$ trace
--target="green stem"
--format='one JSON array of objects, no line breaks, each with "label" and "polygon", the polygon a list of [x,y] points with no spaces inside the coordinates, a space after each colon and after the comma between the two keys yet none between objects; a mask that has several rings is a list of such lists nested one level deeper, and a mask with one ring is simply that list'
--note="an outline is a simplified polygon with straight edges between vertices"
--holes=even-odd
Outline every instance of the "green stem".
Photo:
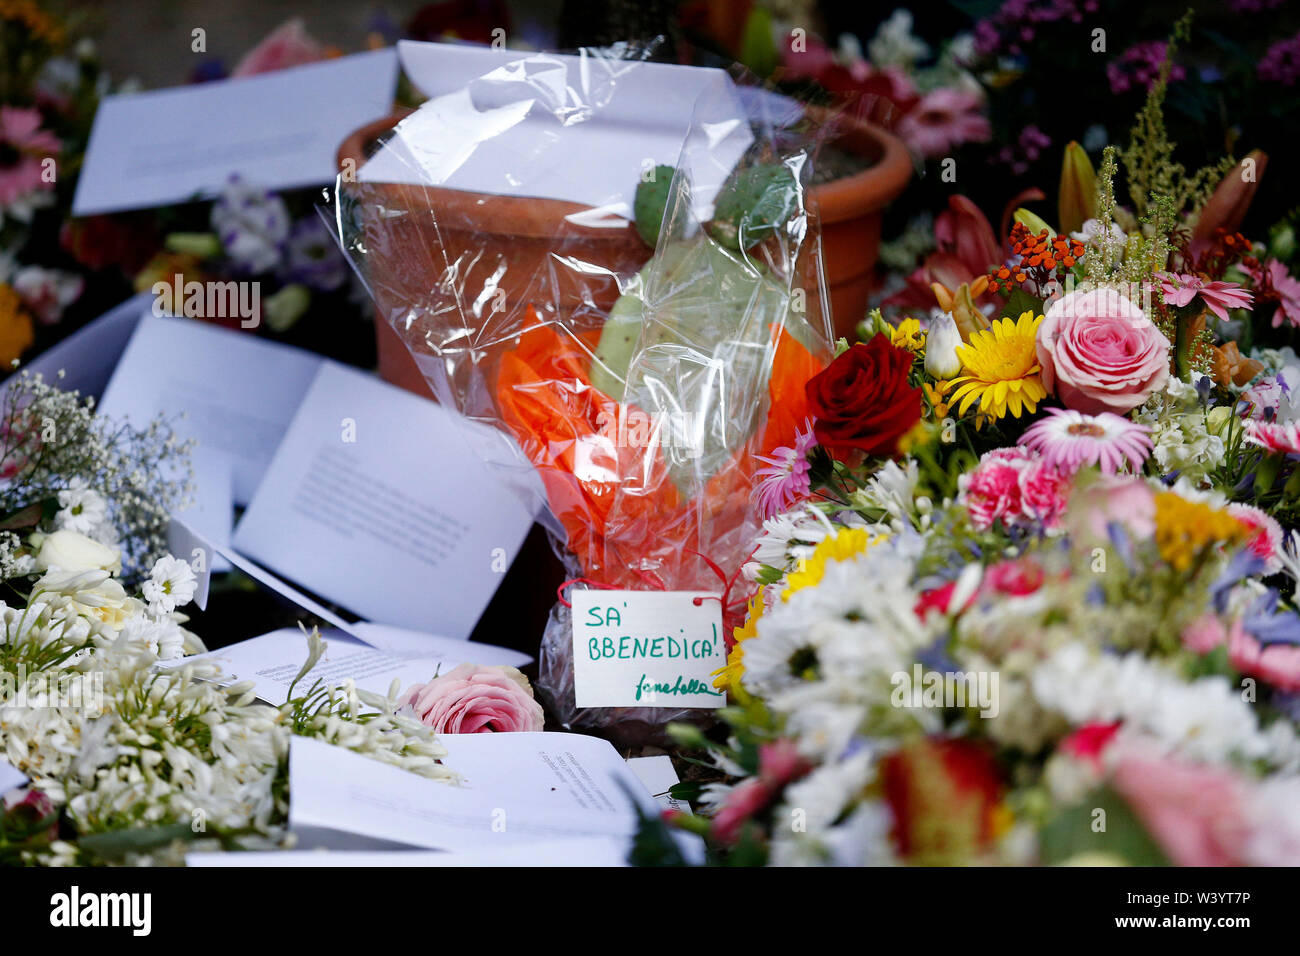
[{"label": "green stem", "polygon": [[1180,312],[1177,317],[1174,348],[1175,358],[1175,370],[1177,377],[1183,381],[1190,381],[1191,365],[1191,329],[1192,315],[1187,312]]}]

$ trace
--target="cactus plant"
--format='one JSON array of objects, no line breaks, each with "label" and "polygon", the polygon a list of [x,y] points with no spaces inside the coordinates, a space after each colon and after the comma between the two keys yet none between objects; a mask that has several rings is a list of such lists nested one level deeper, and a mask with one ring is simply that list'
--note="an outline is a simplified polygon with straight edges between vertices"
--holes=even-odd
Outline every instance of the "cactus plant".
[{"label": "cactus plant", "polygon": [[746,168],[731,178],[718,195],[713,218],[706,226],[713,239],[736,251],[748,249],[772,235],[798,211],[800,199],[799,184],[793,172],[784,164],[764,163]]},{"label": "cactus plant", "polygon": [[[666,165],[657,165],[652,171],[650,177],[641,181],[636,190],[634,201],[635,227],[642,239],[652,248],[657,247],[660,232],[671,193],[670,192],[676,171],[674,167]],[[682,189],[688,188],[683,177]]]}]

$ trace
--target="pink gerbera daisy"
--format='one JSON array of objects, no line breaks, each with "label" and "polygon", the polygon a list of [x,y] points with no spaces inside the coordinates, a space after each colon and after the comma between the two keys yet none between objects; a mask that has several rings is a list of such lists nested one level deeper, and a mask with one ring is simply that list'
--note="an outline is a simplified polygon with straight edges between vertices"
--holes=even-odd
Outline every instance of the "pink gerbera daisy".
[{"label": "pink gerbera daisy", "polygon": [[1071,474],[1088,465],[1098,465],[1105,474],[1113,476],[1126,461],[1133,472],[1138,472],[1153,449],[1149,429],[1114,413],[1107,412],[1091,415],[1068,409],[1049,408],[1048,416],[1029,426],[1018,442],[1039,452],[1048,465]]},{"label": "pink gerbera daisy", "polygon": [[755,456],[760,460],[767,463],[768,467],[758,469],[755,474],[761,481],[756,489],[755,496],[761,515],[765,519],[788,510],[796,502],[810,493],[810,466],[808,455],[816,443],[812,430],[811,422],[807,422],[803,430],[797,430],[794,447],[782,446],[773,450],[771,456]]},{"label": "pink gerbera daisy", "polygon": [[1253,295],[1238,284],[1224,281],[1207,281],[1193,274],[1159,273],[1157,277],[1166,303],[1178,307],[1187,306],[1198,294],[1208,310],[1222,321],[1228,321],[1227,308],[1248,308],[1253,303]]},{"label": "pink gerbera daisy", "polygon": [[1256,420],[1247,420],[1244,424],[1244,436],[1245,441],[1274,453],[1294,455],[1300,455],[1300,420],[1287,423],[1268,422]]},{"label": "pink gerbera daisy", "polygon": [[928,157],[945,155],[962,143],[974,141],[987,141],[991,135],[990,121],[979,112],[982,104],[980,95],[970,90],[951,87],[941,87],[926,94],[915,107],[898,124],[897,133],[914,151]]}]

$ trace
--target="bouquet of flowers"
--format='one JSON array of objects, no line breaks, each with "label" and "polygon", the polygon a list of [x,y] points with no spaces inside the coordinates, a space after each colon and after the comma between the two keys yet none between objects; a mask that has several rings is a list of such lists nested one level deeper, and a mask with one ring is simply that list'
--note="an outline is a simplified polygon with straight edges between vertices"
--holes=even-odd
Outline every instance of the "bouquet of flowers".
[{"label": "bouquet of flowers", "polygon": [[[934,317],[887,322],[878,312],[805,389],[810,416],[797,441],[772,455],[759,502],[768,515],[746,576],[759,587],[716,683],[731,693],[725,738],[678,724],[681,743],[710,750],[719,775],[699,792],[712,815],[674,820],[708,835],[731,863],[1094,863],[1261,864],[1300,863],[1300,621],[1294,594],[1300,575],[1300,412],[1293,403],[1300,364],[1280,336],[1293,325],[1296,285],[1283,261],[1236,232],[1263,164],[1253,156],[1190,174],[1174,163],[1160,113],[1171,62],[1166,57],[1124,151],[1107,148],[1100,169],[1067,156],[1059,231],[1023,209],[1003,245],[971,204],[952,207],[948,224],[988,233],[959,247],[973,271],[949,286],[934,281]],[[1121,207],[1113,188],[1122,162],[1133,206]]]},{"label": "bouquet of flowers", "polygon": [[[275,708],[255,699],[249,682],[231,683],[213,662],[179,660],[204,649],[181,610],[193,597],[197,579],[190,564],[164,551],[167,516],[185,495],[188,449],[161,420],[142,431],[93,416],[90,402],[22,373],[7,389],[0,411],[0,578],[9,594],[0,604],[0,757],[31,780],[27,788],[0,796],[0,863],[175,863],[187,849],[273,847],[285,842],[287,757],[291,735],[315,736],[436,779],[452,779],[432,730],[398,700],[359,692],[352,684],[297,686],[326,649],[317,632],[308,635],[307,660],[285,704]],[[425,689],[421,700],[460,713],[448,692]]]},{"label": "bouquet of flowers", "polygon": [[[755,458],[792,442],[803,415],[802,384],[830,358],[815,222],[804,205],[819,131],[814,121],[747,122],[736,95],[721,73],[701,97],[675,166],[646,164],[631,204],[620,190],[594,205],[528,195],[545,192],[568,137],[588,123],[626,128],[619,91],[626,71],[644,66],[601,51],[584,51],[582,89],[566,89],[561,81],[575,62],[543,54],[475,80],[474,94],[439,96],[399,123],[382,154],[405,166],[403,182],[339,181],[337,216],[346,250],[439,401],[506,438],[478,444],[528,496],[544,495],[543,519],[562,542],[571,584],[614,589],[720,592],[725,612],[738,616],[745,605],[728,594],[758,526],[749,501],[760,472]],[[570,605],[562,594],[542,638],[539,685],[564,727],[654,728],[685,712],[668,707],[578,708],[576,702]],[[484,166],[509,168],[509,175],[469,190],[445,182],[461,165],[429,163],[430,147],[448,123],[475,131],[476,150],[503,153]],[[497,121],[500,102],[530,117],[529,138]],[[638,184],[634,166],[625,183]]]}]

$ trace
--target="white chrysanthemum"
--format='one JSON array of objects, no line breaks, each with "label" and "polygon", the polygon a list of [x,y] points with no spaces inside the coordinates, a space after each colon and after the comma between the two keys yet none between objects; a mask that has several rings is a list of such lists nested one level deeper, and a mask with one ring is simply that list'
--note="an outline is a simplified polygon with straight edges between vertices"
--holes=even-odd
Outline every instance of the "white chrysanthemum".
[{"label": "white chrysanthemum", "polygon": [[919,479],[919,468],[915,459],[908,459],[903,467],[891,460],[876,472],[861,489],[854,492],[851,499],[854,506],[870,512],[881,512],[895,531],[908,526],[924,527],[928,522],[931,505],[928,499],[915,497]]},{"label": "white chrysanthemum", "polygon": [[773,833],[770,863],[775,866],[800,866],[823,865],[842,867],[858,867],[895,865],[897,861],[891,841],[893,819],[891,811],[881,801],[864,801],[851,811],[844,821],[826,829],[814,838],[784,830]]},{"label": "white chrysanthemum", "polygon": [[152,614],[170,614],[178,607],[187,604],[193,599],[197,586],[196,576],[188,563],[170,555],[164,555],[155,562],[150,574],[150,579],[143,584],[142,593],[149,605]]},{"label": "white chrysanthemum", "polygon": [[[774,812],[772,828],[772,862],[776,865],[802,865],[835,863],[835,857],[880,857],[882,836],[887,846],[888,816],[871,811],[848,826],[856,814],[845,817],[864,797],[864,792],[875,776],[874,754],[867,748],[839,761],[825,763],[786,789],[783,802]],[[843,824],[835,826],[844,817]]]},{"label": "white chrysanthemum", "polygon": [[836,516],[835,524],[818,508],[807,504],[799,509],[774,516],[765,520],[751,561],[743,568],[747,580],[754,580],[763,564],[788,572],[794,569],[798,563],[811,557],[817,544],[828,537],[833,537],[843,527],[854,528],[863,527],[884,532],[888,527],[872,525],[856,514],[849,512]]},{"label": "white chrysanthemum", "polygon": [[54,520],[57,529],[71,531],[94,538],[107,521],[108,513],[108,502],[99,492],[89,487],[83,478],[78,477],[73,479],[68,488],[59,491],[57,497],[60,509],[56,514]]},{"label": "white chrysanthemum", "polygon": [[1262,731],[1254,710],[1225,678],[1216,675],[1187,682],[1171,670],[1135,652],[1122,656],[1093,651],[1078,643],[1071,643],[1057,651],[1035,669],[1032,681],[1035,696],[1045,708],[1063,714],[1074,726],[1097,722],[1122,722],[1121,735],[1152,740],[1170,752],[1202,762],[1247,764],[1260,759],[1278,767],[1295,765],[1300,751],[1294,732],[1279,735]]},{"label": "white chrysanthemum", "polygon": [[159,660],[173,660],[184,656],[185,644],[185,634],[179,624],[171,618],[166,616],[156,618],[140,614],[130,619],[120,631],[122,641],[131,642],[148,649],[151,654]]},{"label": "white chrysanthemum", "polygon": [[832,673],[851,680],[870,674],[891,674],[909,663],[913,652],[927,643],[926,632],[912,610],[916,599],[909,583],[911,568],[893,549],[883,545],[847,561],[828,561],[820,584],[800,589],[759,619],[755,636],[745,642],[745,687],[766,698],[804,681],[825,679]]}]

